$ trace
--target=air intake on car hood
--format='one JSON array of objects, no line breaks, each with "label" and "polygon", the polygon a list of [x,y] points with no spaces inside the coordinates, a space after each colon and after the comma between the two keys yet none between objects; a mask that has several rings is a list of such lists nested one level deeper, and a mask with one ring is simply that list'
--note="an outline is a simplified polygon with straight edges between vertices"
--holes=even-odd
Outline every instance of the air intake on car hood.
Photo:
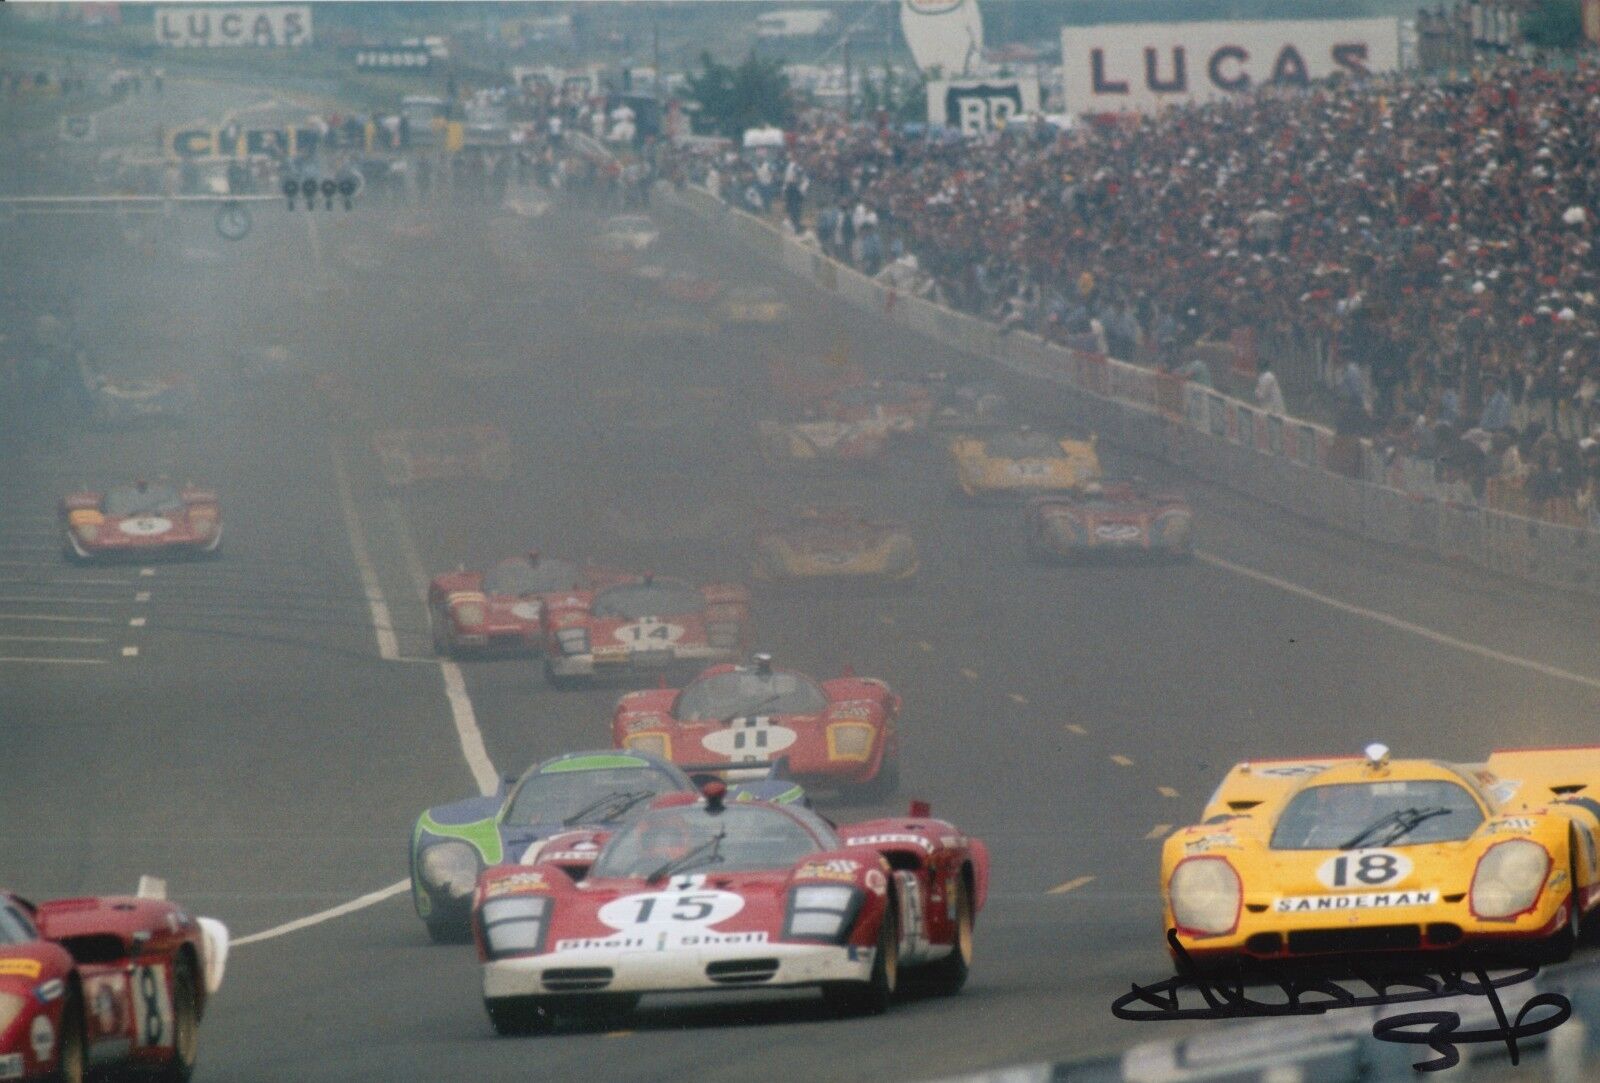
[{"label": "air intake on car hood", "polygon": [[708,964],[706,968],[707,978],[720,984],[752,984],[768,981],[775,975],[779,964],[776,958],[759,958],[755,959],[718,961]]},{"label": "air intake on car hood", "polygon": [[556,968],[545,971],[542,978],[545,988],[558,992],[576,992],[600,990],[609,985],[613,978],[612,968],[600,967],[591,968]]}]

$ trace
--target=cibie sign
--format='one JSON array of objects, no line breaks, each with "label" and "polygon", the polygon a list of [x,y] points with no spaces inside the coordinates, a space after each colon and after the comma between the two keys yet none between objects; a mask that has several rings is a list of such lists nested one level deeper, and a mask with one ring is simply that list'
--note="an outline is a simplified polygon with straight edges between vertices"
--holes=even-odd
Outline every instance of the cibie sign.
[{"label": "cibie sign", "polygon": [[309,45],[312,41],[312,17],[310,5],[222,6],[193,6],[161,7],[156,10],[154,27],[157,44],[175,47],[272,47]]},{"label": "cibie sign", "polygon": [[1120,24],[1062,29],[1063,81],[1067,111],[1078,115],[1155,110],[1165,106],[1205,101],[1266,85],[1303,86],[1338,73],[1353,77],[1396,70],[1399,62],[1399,27],[1395,18],[1341,20],[1237,21],[1157,24]]},{"label": "cibie sign", "polygon": [[306,127],[230,129],[212,127],[190,127],[167,132],[162,151],[166,156],[180,158],[241,157],[256,155],[293,157],[313,151],[320,141],[321,135],[317,129]]}]

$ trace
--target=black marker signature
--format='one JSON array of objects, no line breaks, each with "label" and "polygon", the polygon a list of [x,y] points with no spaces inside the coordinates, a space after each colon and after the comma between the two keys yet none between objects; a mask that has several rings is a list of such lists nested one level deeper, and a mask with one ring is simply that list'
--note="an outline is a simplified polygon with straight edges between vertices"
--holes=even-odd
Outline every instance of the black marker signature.
[{"label": "black marker signature", "polygon": [[[1525,966],[1490,979],[1486,964],[1469,953],[1431,972],[1391,973],[1368,972],[1352,962],[1349,979],[1241,966],[1224,977],[1203,977],[1173,930],[1167,931],[1179,974],[1149,986],[1135,984],[1112,1004],[1112,1014],[1119,1019],[1138,1022],[1185,1019],[1236,1019],[1315,1015],[1346,1008],[1389,1006],[1461,996],[1483,996],[1492,1006],[1498,1026],[1493,1029],[1461,1032],[1458,1013],[1440,1010],[1409,1013],[1375,1021],[1372,1032],[1377,1040],[1427,1046],[1440,1056],[1413,1065],[1419,1071],[1439,1071],[1459,1063],[1456,1045],[1505,1041],[1512,1065],[1519,1063],[1518,1040],[1551,1031],[1572,1016],[1571,1002],[1558,993],[1540,993],[1529,998],[1509,1021],[1497,991],[1532,980],[1538,973],[1537,966]],[[1283,993],[1283,1001],[1258,1000],[1244,994],[1246,978],[1273,983]],[[1195,992],[1205,1003],[1184,1006],[1182,993]],[[1368,992],[1349,989],[1340,980],[1359,982]],[[1527,1020],[1538,1009],[1549,1009],[1541,1018]]]}]

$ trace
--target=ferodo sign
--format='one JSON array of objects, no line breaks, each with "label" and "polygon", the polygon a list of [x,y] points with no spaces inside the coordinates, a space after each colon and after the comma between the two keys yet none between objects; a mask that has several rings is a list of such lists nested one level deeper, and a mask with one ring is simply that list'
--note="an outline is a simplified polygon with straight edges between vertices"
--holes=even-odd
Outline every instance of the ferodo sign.
[{"label": "ferodo sign", "polygon": [[1036,78],[995,78],[942,81],[930,81],[927,86],[928,122],[958,129],[965,135],[975,135],[1004,126],[1011,117],[1017,114],[1037,111],[1039,104],[1039,84]]},{"label": "ferodo sign", "polygon": [[1399,26],[1397,18],[1345,20],[1237,21],[1153,24],[1120,24],[1062,29],[1063,79],[1067,111],[1078,115],[1155,110],[1167,105],[1200,102],[1266,85],[1304,85],[1340,72],[1350,76],[1394,71],[1399,64]]},{"label": "ferodo sign", "polygon": [[311,7],[307,5],[235,6],[186,6],[156,9],[154,26],[157,44],[176,47],[274,47],[309,45],[313,40]]},{"label": "ferodo sign", "polygon": [[286,155],[291,157],[313,151],[320,141],[320,133],[316,128],[303,127],[236,129],[232,131],[216,127],[192,127],[169,131],[161,149],[166,156],[180,158],[241,157],[256,155]]}]

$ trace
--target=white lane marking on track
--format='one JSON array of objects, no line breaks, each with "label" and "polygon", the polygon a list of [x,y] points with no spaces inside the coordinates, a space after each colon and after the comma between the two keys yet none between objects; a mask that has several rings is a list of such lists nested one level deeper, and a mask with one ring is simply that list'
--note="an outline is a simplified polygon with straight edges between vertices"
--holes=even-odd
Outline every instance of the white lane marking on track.
[{"label": "white lane marking on track", "polygon": [[1195,556],[1202,562],[1350,614],[1477,656],[1591,688],[1600,689],[1600,678],[1592,677],[1474,643],[1383,612],[1340,600],[1284,579],[1234,563],[1208,553],[1196,551]]},{"label": "white lane marking on track", "polygon": [[1068,731],[1079,736],[1086,736],[1088,732],[1083,726],[1072,723],[1068,723],[1063,727]]},{"label": "white lane marking on track", "polygon": [[148,621],[143,617],[135,617],[130,619],[128,623],[130,627],[144,627]]},{"label": "white lane marking on track", "polygon": [[1111,762],[1123,767],[1128,767],[1133,765],[1133,760],[1125,755],[1119,754],[1114,754],[1110,756]]},{"label": "white lane marking on track", "polygon": [[1166,798],[1176,798],[1180,796],[1178,791],[1172,787],[1164,786],[1158,786],[1157,790],[1160,795]]},{"label": "white lane marking on track", "polygon": [[0,584],[42,584],[76,586],[122,586],[131,585],[134,580],[111,578],[37,578],[20,577],[16,578],[0,578]]},{"label": "white lane marking on track", "polygon": [[137,657],[140,649],[136,646],[129,645],[122,647],[121,651],[122,657]]},{"label": "white lane marking on track", "polygon": [[1050,889],[1045,893],[1053,895],[1065,894],[1085,885],[1096,879],[1094,875],[1085,875],[1067,881]]},{"label": "white lane marking on track", "polygon": [[1144,839],[1149,840],[1158,839],[1163,837],[1171,831],[1173,825],[1166,823],[1157,823],[1145,834]]},{"label": "white lane marking on track", "polygon": [[0,602],[26,604],[75,604],[106,605],[115,604],[119,599],[109,598],[46,597],[26,596],[0,596]]},{"label": "white lane marking on track", "polygon": [[109,641],[104,638],[86,637],[50,636],[0,635],[0,641],[13,642],[42,642],[88,644],[104,644]]},{"label": "white lane marking on track", "polygon": [[[436,659],[439,665],[462,753],[483,795],[494,793],[499,786],[499,777],[489,757],[459,665],[450,658]],[[428,580],[399,504],[394,499],[385,499],[385,508],[391,520],[407,571],[417,592],[419,603],[426,604]]]},{"label": "white lane marking on track", "polygon": [[331,920],[384,901],[410,889],[409,879],[405,879],[337,906],[252,934],[232,940],[232,946],[236,948],[279,937]]},{"label": "white lane marking on track", "polygon": [[91,665],[105,665],[107,660],[101,659],[14,656],[0,656],[0,663],[27,664]]},{"label": "white lane marking on track", "polygon": [[0,613],[0,620],[37,621],[65,623],[80,623],[109,624],[113,622],[110,617],[83,617],[58,615],[12,613]]},{"label": "white lane marking on track", "polygon": [[396,660],[400,653],[390,611],[368,553],[365,531],[360,523],[342,453],[334,440],[332,448],[335,479],[343,517],[365,595],[369,606],[380,655],[384,660]]}]

